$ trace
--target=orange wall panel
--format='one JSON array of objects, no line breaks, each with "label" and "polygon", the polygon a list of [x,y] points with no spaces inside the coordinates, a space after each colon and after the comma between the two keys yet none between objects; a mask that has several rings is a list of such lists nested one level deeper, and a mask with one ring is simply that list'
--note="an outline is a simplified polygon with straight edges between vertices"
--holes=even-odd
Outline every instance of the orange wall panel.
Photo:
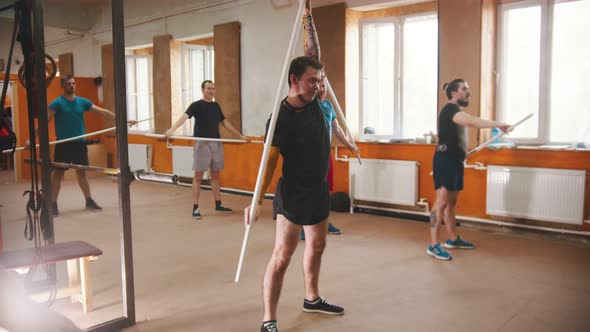
[{"label": "orange wall panel", "polygon": [[[590,151],[557,151],[514,149],[505,149],[494,151],[485,149],[479,152],[469,159],[470,165],[478,161],[488,165],[497,165],[567,169],[580,169],[590,172]],[[435,199],[434,181],[431,175],[432,161],[435,145],[421,144],[396,144],[358,143],[362,157],[372,159],[406,160],[419,162],[419,198],[426,198],[431,207]],[[221,186],[250,191],[254,191],[263,145],[257,144],[224,143],[225,168],[221,173]],[[486,205],[486,172],[467,168],[465,172],[465,185],[457,205],[457,211],[459,215],[482,218],[493,218],[485,214]],[[172,173],[172,151],[166,147],[166,142],[139,135],[130,135],[129,143],[154,144],[153,167],[156,172]],[[334,160],[334,191],[348,193],[348,162]],[[585,218],[590,219],[590,177],[586,177]],[[282,161],[280,158],[272,182],[266,193],[273,193],[281,173]],[[107,137],[104,142],[110,152],[114,152],[114,137]],[[339,157],[346,155],[350,158],[356,158],[346,149],[338,149]],[[173,141],[174,145],[191,146],[192,141]],[[590,231],[590,226],[585,224],[582,229]],[[334,150],[331,157],[334,159]]]},{"label": "orange wall panel", "polygon": [[[468,160],[470,164],[481,162],[485,165],[498,165],[528,167],[584,170],[590,173],[590,151],[553,151],[534,149],[503,149],[496,151],[484,149]],[[432,207],[435,197],[433,178],[430,174],[432,170],[432,158],[434,151],[434,145],[408,144],[390,144],[358,143],[363,158],[380,159],[413,160],[420,162],[419,175],[419,197],[427,199]],[[481,218],[492,218],[485,213],[486,206],[486,172],[472,169],[465,169],[464,189],[461,193],[457,206],[457,214]],[[347,163],[335,161],[335,191],[348,192],[348,167]],[[586,190],[584,203],[585,219],[590,219],[590,176],[586,176]],[[340,155],[344,154],[353,157],[347,150],[341,149]],[[583,229],[590,230],[590,225],[584,224]]]},{"label": "orange wall panel", "polygon": [[[254,191],[261,155],[262,157],[263,145],[259,144],[228,143],[224,143],[225,168],[221,173],[220,177],[221,185],[225,187],[250,191]],[[141,135],[135,135],[131,134],[129,137],[129,144],[149,144],[153,145],[153,154],[152,167],[155,172],[167,173],[171,174],[173,169],[172,160],[172,150],[168,148],[165,141]],[[281,173],[282,161],[279,160],[272,182],[268,189],[267,193],[274,193],[278,179]],[[105,137],[103,141],[108,150],[115,158],[116,146],[114,136]],[[172,144],[176,146],[192,146],[193,142],[184,140],[173,140]]]}]

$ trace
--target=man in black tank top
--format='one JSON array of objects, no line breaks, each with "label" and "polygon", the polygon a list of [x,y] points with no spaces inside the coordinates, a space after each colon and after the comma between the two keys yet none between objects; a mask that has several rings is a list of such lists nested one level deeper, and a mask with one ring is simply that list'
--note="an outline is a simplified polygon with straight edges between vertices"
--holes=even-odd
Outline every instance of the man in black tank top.
[{"label": "man in black tank top", "polygon": [[[463,188],[464,162],[467,151],[467,127],[482,128],[489,128],[496,127],[504,131],[508,131],[509,125],[493,121],[484,120],[470,115],[462,111],[462,107],[468,106],[470,98],[470,90],[467,82],[462,79],[456,79],[442,87],[450,101],[440,111],[438,117],[438,136],[439,140],[433,160],[433,171],[435,188],[437,195],[430,217],[430,224],[431,242],[427,250],[427,254],[441,260],[451,260],[452,256],[443,248],[454,248],[471,249],[475,248],[474,244],[466,241],[457,235],[455,220],[455,207],[459,193]],[[442,245],[439,241],[439,232],[443,219],[449,239]]]}]

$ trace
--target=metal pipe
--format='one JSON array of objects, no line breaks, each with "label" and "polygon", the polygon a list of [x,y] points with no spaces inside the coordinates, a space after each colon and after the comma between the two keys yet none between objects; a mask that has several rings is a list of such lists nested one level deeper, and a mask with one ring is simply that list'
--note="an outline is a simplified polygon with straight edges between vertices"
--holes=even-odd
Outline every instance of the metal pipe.
[{"label": "metal pipe", "polygon": [[126,91],[125,68],[125,42],[124,5],[123,0],[112,0],[112,28],[114,76],[114,94],[115,98],[117,159],[120,170],[118,185],[120,214],[122,220],[121,237],[121,257],[123,304],[123,314],[128,320],[128,325],[134,325],[136,321],[135,302],[133,261],[130,194],[130,184],[133,179],[133,175],[130,171],[128,153]]},{"label": "metal pipe", "polygon": [[[35,60],[35,96],[36,100],[35,104],[38,112],[40,157],[42,161],[41,171],[42,189],[43,194],[46,203],[52,202],[50,155],[48,121],[46,86],[46,77],[44,37],[43,5],[41,0],[34,0],[32,9],[33,15],[33,32]],[[53,227],[53,204],[46,204],[47,209],[48,213],[40,213],[42,223],[48,225],[50,238],[46,239],[50,244],[54,244]],[[29,112],[30,117],[35,112]]]},{"label": "metal pipe", "polygon": [[67,163],[55,162],[51,162],[51,166],[55,167],[56,168],[68,169],[70,168],[79,169],[96,172],[100,172],[105,174],[114,175],[119,175],[120,173],[119,169],[109,168],[96,166],[82,165]]},{"label": "metal pipe", "polygon": [[134,176],[136,180],[143,181],[162,183],[173,184],[178,184],[178,176],[169,174],[162,173],[148,172],[143,170],[139,170],[134,172]]},{"label": "metal pipe", "polygon": [[[590,236],[590,232],[584,231],[577,231],[547,227],[528,225],[519,224],[493,220],[473,217],[458,215],[457,214],[456,219],[475,222],[505,226],[535,230],[557,233],[565,234],[586,236]],[[377,210],[388,211],[400,213],[404,213],[416,215],[427,216],[431,215],[429,213],[423,212],[406,210],[390,208],[367,206],[368,205],[356,205],[355,207]]]},{"label": "metal pipe", "polygon": [[[232,188],[224,187],[220,187],[220,190],[227,193],[232,193],[253,196],[254,192],[250,191]],[[180,182],[176,183],[179,186],[188,187],[192,187],[192,183],[187,183],[178,181]],[[265,193],[264,198],[268,199],[272,199],[274,198],[274,194],[272,194]],[[202,185],[199,187],[206,189],[210,189],[213,188],[209,185]]]}]

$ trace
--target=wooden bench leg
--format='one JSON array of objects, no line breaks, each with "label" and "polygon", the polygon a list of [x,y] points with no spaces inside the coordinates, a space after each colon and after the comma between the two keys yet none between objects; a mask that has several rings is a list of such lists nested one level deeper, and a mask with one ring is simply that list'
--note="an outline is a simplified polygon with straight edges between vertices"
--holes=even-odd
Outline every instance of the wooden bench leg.
[{"label": "wooden bench leg", "polygon": [[80,267],[81,289],[81,297],[84,312],[86,313],[93,310],[92,291],[89,267],[90,257],[79,258],[80,262]]},{"label": "wooden bench leg", "polygon": [[[78,271],[78,265],[77,259],[72,259],[67,261],[67,267],[69,284],[69,288],[72,289],[78,289],[80,286],[80,281]],[[71,298],[72,303],[78,302],[78,298],[74,295],[72,295]]]}]

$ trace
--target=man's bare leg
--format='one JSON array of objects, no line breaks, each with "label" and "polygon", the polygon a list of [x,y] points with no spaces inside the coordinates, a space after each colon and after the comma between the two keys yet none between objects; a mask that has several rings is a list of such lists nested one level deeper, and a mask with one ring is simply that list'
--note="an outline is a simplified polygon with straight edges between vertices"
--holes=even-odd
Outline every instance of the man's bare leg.
[{"label": "man's bare leg", "polygon": [[278,214],[276,222],[276,232],[275,245],[272,256],[266,269],[263,285],[264,321],[276,320],[277,316],[277,306],[285,273],[292,256],[296,249],[299,241],[299,233],[302,227],[291,222],[282,215]]}]

